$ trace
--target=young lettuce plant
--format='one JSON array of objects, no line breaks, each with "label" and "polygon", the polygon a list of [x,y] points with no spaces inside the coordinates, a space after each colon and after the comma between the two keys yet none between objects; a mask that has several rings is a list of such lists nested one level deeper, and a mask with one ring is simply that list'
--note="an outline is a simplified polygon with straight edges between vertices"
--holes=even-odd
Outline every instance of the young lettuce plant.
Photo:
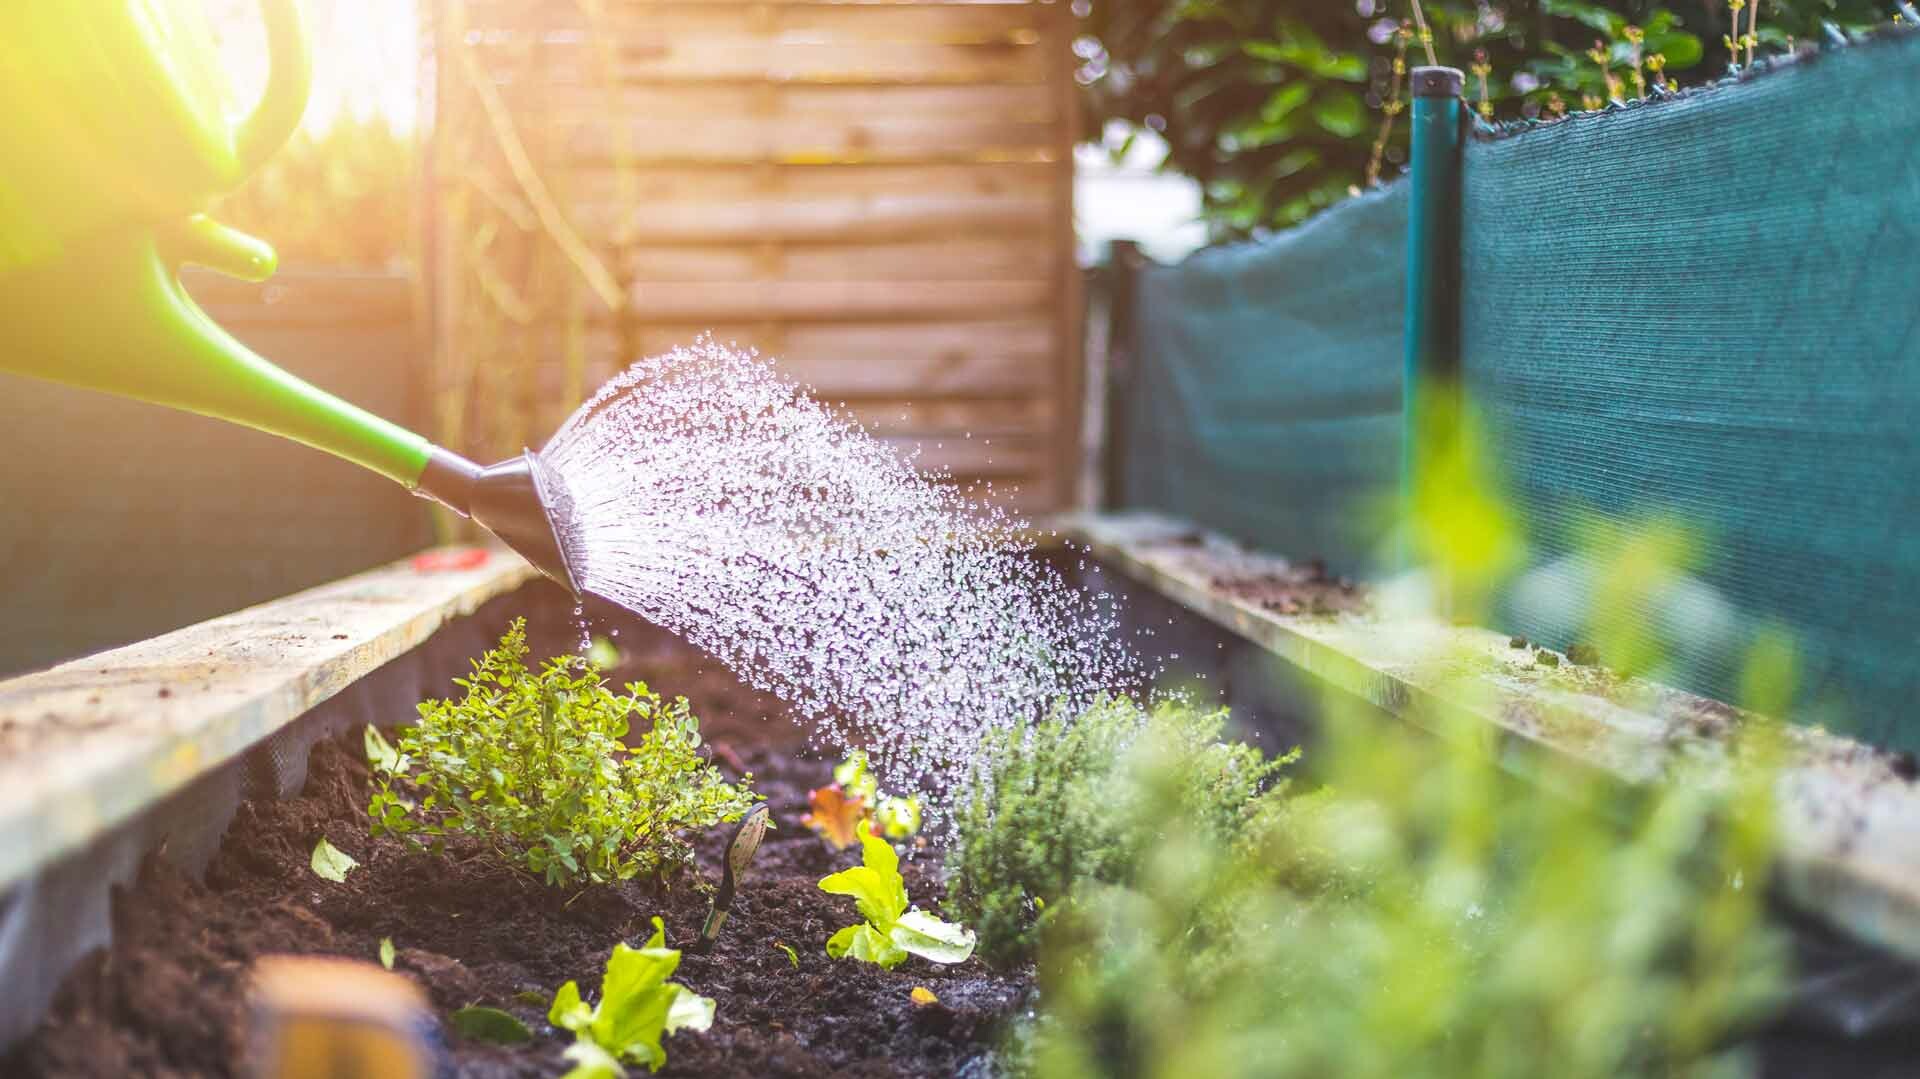
[{"label": "young lettuce plant", "polygon": [[576,1042],[564,1055],[575,1064],[563,1079],[620,1079],[626,1075],[625,1063],[645,1065],[650,1072],[659,1070],[668,1060],[661,1039],[682,1029],[709,1030],[716,1012],[716,1002],[667,979],[675,972],[682,956],[679,950],[665,947],[664,924],[657,916],[651,920],[655,931],[645,946],[636,950],[623,943],[615,945],[604,972],[598,1003],[590,1008],[583,1000],[576,981],[567,981],[556,993],[547,1018],[554,1026],[575,1032]]},{"label": "young lettuce plant", "polygon": [[886,840],[868,833],[861,836],[864,864],[828,876],[819,882],[820,889],[830,894],[852,896],[864,921],[841,929],[826,942],[826,953],[833,959],[849,957],[891,969],[905,961],[911,953],[941,964],[961,963],[972,955],[976,941],[972,931],[910,906],[896,852]]}]

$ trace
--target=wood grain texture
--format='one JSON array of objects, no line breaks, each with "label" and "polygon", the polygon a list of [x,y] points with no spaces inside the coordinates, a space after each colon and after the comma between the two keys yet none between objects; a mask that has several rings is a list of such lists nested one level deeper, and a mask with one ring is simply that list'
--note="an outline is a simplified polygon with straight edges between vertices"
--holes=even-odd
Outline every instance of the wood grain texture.
[{"label": "wood grain texture", "polygon": [[423,571],[404,561],[140,642],[0,683],[0,889],[80,847],[244,752],[381,665],[423,643],[438,627],[535,578],[536,572],[504,548],[489,548],[485,564],[468,570]]},{"label": "wood grain texture", "polygon": [[[1073,258],[1072,145],[1077,135],[1071,12],[1064,3],[927,0],[626,0],[600,6],[509,0],[431,0],[438,44],[477,63],[439,63],[433,144],[435,234],[455,245],[434,274],[437,386],[458,389],[442,429],[465,449],[476,425],[519,434],[526,423],[485,415],[503,386],[527,403],[509,415],[546,417],[540,398],[571,399],[635,359],[690,340],[703,330],[757,349],[826,398],[853,402],[862,421],[886,415],[885,437],[938,443],[975,426],[1028,440],[1017,454],[959,453],[952,469],[1022,477],[1020,502],[1067,497],[1078,438],[1078,269]],[[528,194],[489,133],[478,98],[498,98],[569,223],[620,282],[618,302],[557,283]],[[485,93],[448,72],[479,70]]]}]

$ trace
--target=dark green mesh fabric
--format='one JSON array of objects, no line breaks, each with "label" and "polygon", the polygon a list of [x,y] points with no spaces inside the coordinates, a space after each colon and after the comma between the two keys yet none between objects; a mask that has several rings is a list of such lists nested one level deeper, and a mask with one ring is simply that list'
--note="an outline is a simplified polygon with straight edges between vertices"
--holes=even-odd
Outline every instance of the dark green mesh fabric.
[{"label": "dark green mesh fabric", "polygon": [[1467,380],[1532,541],[1531,570],[1506,593],[1503,616],[1512,629],[1564,646],[1582,632],[1575,616],[1605,562],[1580,535],[1592,515],[1630,528],[1661,517],[1698,537],[1696,569],[1639,611],[1678,651],[1668,680],[1732,700],[1751,634],[1770,621],[1790,630],[1800,652],[1806,713],[1889,746],[1920,748],[1920,720],[1911,719],[1920,666],[1920,301],[1913,272],[1920,234],[1920,41],[1904,37],[1826,53],[1724,88],[1469,144],[1465,176],[1463,356]]},{"label": "dark green mesh fabric", "polygon": [[1348,203],[1271,241],[1200,251],[1178,265],[1148,267],[1137,281],[1129,367],[1118,409],[1125,444],[1120,505],[1169,513],[1298,558],[1319,557],[1343,573],[1369,570],[1384,545],[1399,466],[1406,195],[1402,186]]}]

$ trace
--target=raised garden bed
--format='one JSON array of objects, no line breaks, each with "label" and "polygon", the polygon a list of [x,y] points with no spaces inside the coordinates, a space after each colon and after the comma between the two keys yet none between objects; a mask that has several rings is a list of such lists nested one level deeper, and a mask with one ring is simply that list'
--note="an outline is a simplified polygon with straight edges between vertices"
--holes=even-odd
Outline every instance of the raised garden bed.
[{"label": "raised garden bed", "polygon": [[[0,826],[19,836],[46,821],[40,848],[11,851],[13,878],[57,883],[64,865],[113,874],[101,850],[153,850],[113,902],[113,944],[70,969],[46,1017],[0,1061],[5,1075],[227,1074],[239,1064],[250,1019],[245,986],[253,958],[278,953],[341,955],[370,962],[391,938],[396,969],[426,990],[448,1070],[459,1075],[559,1075],[571,1036],[546,1024],[547,1003],[564,980],[594,986],[614,942],[638,943],[661,916],[671,945],[688,945],[707,911],[698,879],[716,880],[725,829],[698,837],[698,871],[665,881],[550,890],[453,840],[444,860],[368,834],[362,721],[401,724],[520,613],[542,631],[537,656],[570,650],[579,639],[567,598],[510,565],[441,581],[398,567],[199,632],[212,649],[166,640],[0,687],[0,726],[14,742],[47,748],[46,778],[14,755],[17,781],[85,795],[100,811],[88,819],[18,793],[0,800]],[[1742,719],[1733,709],[1669,692],[1646,695],[1599,670],[1513,661],[1507,640],[1467,627],[1399,625],[1356,588],[1163,522],[1087,521],[1076,527],[1101,561],[1064,557],[1061,567],[1095,589],[1123,591],[1135,626],[1151,626],[1169,673],[1235,705],[1238,735],[1274,751],[1306,739],[1318,679],[1347,690],[1366,721],[1477,722],[1513,771],[1570,775],[1564,766],[1653,787],[1680,765],[1728,764],[1721,738]],[[752,691],[678,639],[617,617],[624,662],[615,673],[691,699],[714,758],[730,775],[749,770],[776,818],[714,953],[685,955],[675,979],[718,1003],[713,1028],[669,1037],[667,1074],[993,1075],[1009,1034],[1047,1005],[1025,960],[995,971],[977,958],[946,968],[916,958],[891,971],[825,956],[825,940],[851,921],[848,901],[821,894],[816,882],[857,859],[831,850],[800,824],[808,789],[827,783],[833,769],[779,702]],[[1819,737],[1786,774],[1786,844],[1776,865],[1787,885],[1825,882],[1823,917],[1900,947],[1908,909],[1903,876],[1876,885],[1876,868],[1900,863],[1911,788],[1887,756]],[[1800,953],[1798,980],[1766,1028],[1733,1032],[1775,1075],[1846,1064],[1860,1074],[1887,1074],[1916,976],[1910,965],[1774,911],[1770,920]],[[505,1009],[533,1031],[526,1046],[487,1045],[452,1032],[449,1014],[473,1003]],[[282,648],[321,656],[233,679],[252,646],[235,643],[217,664],[206,661],[238,627],[272,624]],[[198,858],[191,848],[213,818],[179,811],[224,782],[242,793],[223,841]],[[1825,804],[1860,812],[1854,846],[1829,846],[1797,808]],[[112,726],[66,723],[61,708],[102,692],[99,679],[122,685]],[[945,888],[937,856],[904,864],[911,900],[938,909]],[[322,836],[360,862],[342,883],[316,878],[309,857]],[[1448,665],[1416,662],[1423,634],[1454,644]],[[148,676],[197,691],[201,711],[140,681]],[[155,654],[207,672],[204,684],[180,680]],[[1294,779],[1315,783],[1319,746],[1311,746]],[[31,907],[38,886],[15,890],[6,917]],[[1064,822],[1051,802],[1034,818],[1043,830]],[[157,789],[108,795],[142,777]],[[407,613],[424,594],[434,614]],[[1856,917],[1876,895],[1878,917]]]},{"label": "raised garden bed", "polygon": [[[595,986],[612,944],[646,937],[652,916],[665,919],[670,946],[693,939],[709,903],[692,878],[554,891],[504,868],[471,845],[452,844],[446,861],[367,834],[368,769],[357,731],[314,744],[304,790],[294,798],[246,800],[201,883],[159,857],[146,860],[137,882],[115,895],[112,950],[91,955],[65,980],[50,1016],[0,1067],[9,1076],[219,1075],[232,1073],[249,1032],[246,986],[250,963],[264,953],[325,954],[373,960],[384,937],[395,942],[395,969],[419,981],[441,1016],[473,1003],[499,1007],[524,1020],[537,1036],[524,1046],[498,1046],[443,1033],[445,1060],[462,1076],[553,1076],[572,1036],[546,1026],[547,1001],[566,979]],[[716,760],[731,774],[744,765],[775,818],[712,954],[685,954],[675,979],[718,1002],[718,1018],[709,1032],[673,1035],[665,1075],[952,1075],[983,1066],[1002,1020],[1018,1008],[1029,988],[1025,976],[994,974],[977,960],[947,968],[915,959],[892,971],[827,959],[822,945],[850,914],[815,886],[820,877],[858,861],[853,851],[836,854],[800,823],[809,789],[831,781],[831,764],[806,751],[806,738],[779,701],[754,692],[678,639],[628,621],[620,638],[628,660],[615,674],[689,697]],[[542,585],[512,598],[537,598],[547,649],[565,649],[572,626],[564,602]],[[310,851],[322,836],[360,862],[343,884],[320,880],[310,867]],[[938,894],[936,857],[903,863],[910,893],[925,904]],[[698,842],[701,873],[716,881],[724,828]],[[939,1002],[914,1004],[909,993],[923,985]],[[410,701],[395,701],[394,721],[410,719]]]}]

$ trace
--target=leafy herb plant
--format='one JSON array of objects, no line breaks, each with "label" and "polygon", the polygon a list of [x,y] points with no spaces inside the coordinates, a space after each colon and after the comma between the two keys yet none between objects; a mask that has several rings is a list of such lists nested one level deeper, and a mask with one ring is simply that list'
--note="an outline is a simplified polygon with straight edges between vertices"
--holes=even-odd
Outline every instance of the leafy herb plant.
[{"label": "leafy herb plant", "polygon": [[556,993],[547,1018],[557,1027],[575,1032],[577,1041],[564,1055],[575,1064],[564,1079],[616,1079],[625,1075],[624,1063],[640,1064],[655,1072],[668,1061],[662,1038],[684,1028],[703,1032],[710,1027],[716,1012],[715,1001],[667,979],[676,971],[682,955],[679,950],[666,947],[662,919],[653,917],[654,933],[645,946],[638,949],[616,943],[605,969],[598,1003],[589,1007],[582,998],[576,981],[567,981]]},{"label": "leafy herb plant", "polygon": [[[947,864],[949,872],[948,911],[978,928],[983,955],[996,965],[1014,964],[1033,957],[1043,910],[1086,882],[1128,884],[1162,846],[1231,845],[1296,755],[1267,760],[1256,748],[1221,741],[1227,714],[1167,701],[1148,709],[1122,696],[1100,700],[1077,715],[1057,710],[1028,731],[1010,729],[991,737],[980,758],[987,763],[960,798]],[[1142,805],[1139,787],[1130,780],[1130,759],[1144,756],[1167,763],[1182,775],[1168,802]],[[1191,822],[1176,834],[1165,823],[1173,818]]]},{"label": "leafy herb plant", "polygon": [[971,931],[910,906],[903,879],[898,870],[898,856],[887,841],[871,834],[861,835],[863,864],[828,876],[818,883],[823,892],[853,897],[864,921],[841,929],[828,940],[825,951],[833,959],[849,957],[891,969],[915,954],[942,965],[962,962],[972,955],[976,937]]},{"label": "leafy herb plant", "polygon": [[[699,754],[699,726],[683,697],[668,703],[642,683],[629,684],[624,695],[609,691],[596,666],[575,655],[549,659],[536,674],[528,669],[525,621],[515,620],[497,647],[475,663],[471,678],[455,680],[464,697],[421,703],[418,721],[390,743],[370,726],[364,737],[376,784],[368,809],[373,834],[431,839],[436,847],[449,835],[478,836],[502,858],[555,886],[656,876],[690,864],[692,852],[680,832],[738,819],[756,803],[747,778],[734,785]],[[625,742],[635,716],[650,726],[632,747]]]}]

